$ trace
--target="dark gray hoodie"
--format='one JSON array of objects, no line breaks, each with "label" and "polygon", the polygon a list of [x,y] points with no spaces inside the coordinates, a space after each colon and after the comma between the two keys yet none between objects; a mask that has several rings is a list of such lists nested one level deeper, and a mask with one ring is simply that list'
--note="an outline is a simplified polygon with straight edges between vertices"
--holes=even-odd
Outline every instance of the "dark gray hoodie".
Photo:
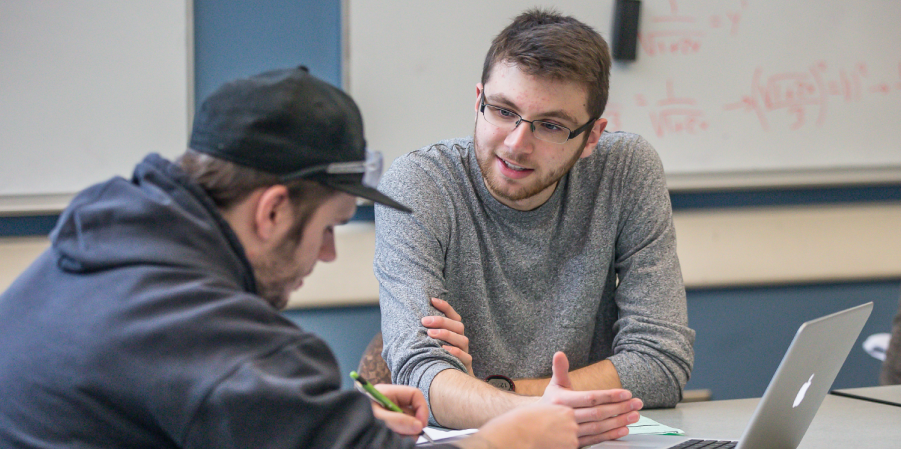
[{"label": "dark gray hoodie", "polygon": [[255,293],[255,278],[240,243],[203,190],[190,182],[179,168],[154,154],[137,166],[130,181],[118,177],[82,191],[65,210],[51,236],[52,244],[0,297],[0,447],[9,448],[166,448],[411,447],[413,440],[399,438],[373,417],[368,399],[353,391],[340,391],[340,374],[332,353],[322,340],[298,328]]}]

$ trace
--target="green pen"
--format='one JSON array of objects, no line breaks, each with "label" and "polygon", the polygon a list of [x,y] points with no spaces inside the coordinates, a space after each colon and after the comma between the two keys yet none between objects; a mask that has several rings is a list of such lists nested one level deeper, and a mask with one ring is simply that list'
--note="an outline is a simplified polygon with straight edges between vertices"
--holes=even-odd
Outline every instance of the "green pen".
[{"label": "green pen", "polygon": [[402,409],[401,409],[376,389],[375,389],[373,385],[355,371],[351,371],[350,377],[354,379],[356,389],[370,397],[374,401],[381,405],[383,407],[394,412],[403,413]]},{"label": "green pen", "polygon": [[[351,371],[350,376],[354,381],[355,389],[366,395],[372,400],[380,405],[384,408],[394,412],[403,413],[402,409],[400,408],[380,392],[369,382],[355,371]],[[424,430],[421,434],[428,442],[434,444],[434,442]]]}]

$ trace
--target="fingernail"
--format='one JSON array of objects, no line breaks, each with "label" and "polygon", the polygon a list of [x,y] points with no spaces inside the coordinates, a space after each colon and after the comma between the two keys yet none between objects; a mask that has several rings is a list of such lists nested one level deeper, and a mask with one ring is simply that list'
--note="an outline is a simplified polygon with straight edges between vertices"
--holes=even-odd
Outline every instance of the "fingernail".
[{"label": "fingernail", "polygon": [[430,328],[427,332],[429,336],[434,336],[438,334],[437,330],[431,329]]},{"label": "fingernail", "polygon": [[639,414],[637,413],[633,413],[628,416],[627,419],[628,422],[631,423],[637,422],[639,419]]},{"label": "fingernail", "polygon": [[632,395],[628,392],[621,392],[620,395],[620,400],[623,401],[628,400],[631,396]]},{"label": "fingernail", "polygon": [[626,427],[619,429],[618,432],[619,437],[623,437],[627,435],[629,431],[628,428],[624,428]]},{"label": "fingernail", "polygon": [[433,320],[433,318],[431,317],[424,317],[421,321],[424,325],[428,325],[432,324]]}]

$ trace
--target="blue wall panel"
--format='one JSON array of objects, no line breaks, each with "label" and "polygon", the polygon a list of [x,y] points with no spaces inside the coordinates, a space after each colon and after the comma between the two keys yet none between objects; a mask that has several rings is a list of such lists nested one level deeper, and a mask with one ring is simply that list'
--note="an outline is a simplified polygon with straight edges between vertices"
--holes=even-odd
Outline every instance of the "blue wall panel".
[{"label": "blue wall panel", "polygon": [[338,360],[342,376],[342,387],[347,388],[353,388],[348,374],[352,370],[356,370],[363,352],[374,335],[380,331],[380,311],[378,306],[364,306],[362,307],[345,307],[314,309],[288,310],[284,314],[304,329],[317,335],[327,342]]},{"label": "blue wall panel", "polygon": [[688,306],[690,326],[697,331],[695,368],[687,389],[711,389],[713,399],[731,399],[761,396],[800,325],[805,321],[870,301],[875,302],[873,312],[834,384],[836,389],[877,385],[881,362],[862,351],[862,342],[869,335],[882,332],[890,332],[892,319],[898,307],[900,291],[898,281],[881,282],[826,284],[736,289],[688,290]]},{"label": "blue wall panel", "polygon": [[194,0],[195,52],[195,96],[197,104],[219,86],[230,80],[277,68],[306,65],[314,75],[337,86],[341,86],[341,0],[269,0],[261,2],[238,0]]}]

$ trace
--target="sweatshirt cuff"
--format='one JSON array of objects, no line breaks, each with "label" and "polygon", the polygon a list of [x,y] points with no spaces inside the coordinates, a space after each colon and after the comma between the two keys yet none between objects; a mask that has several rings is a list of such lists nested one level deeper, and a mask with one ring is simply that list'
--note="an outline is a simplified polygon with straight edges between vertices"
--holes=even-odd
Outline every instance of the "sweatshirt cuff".
[{"label": "sweatshirt cuff", "polygon": [[612,356],[608,358],[616,369],[623,389],[629,390],[636,397],[642,400],[645,408],[674,408],[681,399],[683,388],[660,367],[650,363],[640,354],[628,352],[623,352]]},{"label": "sweatshirt cuff", "polygon": [[444,361],[436,360],[425,364],[417,370],[420,373],[418,377],[419,379],[415,386],[422,392],[429,407],[429,425],[434,426],[441,426],[435,419],[432,410],[431,402],[429,394],[431,384],[435,377],[441,372],[448,369],[458,369],[454,366]]}]

